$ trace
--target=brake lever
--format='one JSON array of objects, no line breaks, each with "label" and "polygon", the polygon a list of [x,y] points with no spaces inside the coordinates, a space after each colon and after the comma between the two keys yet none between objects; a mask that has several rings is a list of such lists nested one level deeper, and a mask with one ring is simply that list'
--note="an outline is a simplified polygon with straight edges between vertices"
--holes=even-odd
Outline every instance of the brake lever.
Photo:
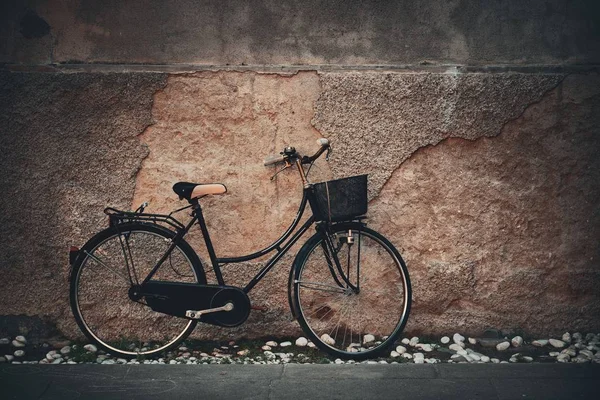
[{"label": "brake lever", "polygon": [[288,161],[286,159],[285,163],[286,163],[285,167],[284,167],[273,175],[270,179],[272,182],[276,176],[285,170],[292,166],[292,164]]}]

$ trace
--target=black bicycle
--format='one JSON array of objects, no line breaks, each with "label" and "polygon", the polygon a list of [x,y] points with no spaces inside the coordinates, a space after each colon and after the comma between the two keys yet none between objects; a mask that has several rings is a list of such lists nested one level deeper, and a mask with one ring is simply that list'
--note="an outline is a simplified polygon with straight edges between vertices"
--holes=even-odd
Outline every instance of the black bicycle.
[{"label": "black bicycle", "polygon": [[[104,211],[109,217],[109,227],[95,235],[81,249],[71,248],[70,303],[77,323],[85,335],[107,352],[125,357],[156,354],[173,348],[188,336],[199,322],[225,327],[239,326],[248,318],[251,308],[248,294],[312,225],[317,232],[306,241],[297,254],[289,273],[288,294],[291,311],[310,340],[323,350],[338,357],[360,360],[376,356],[394,343],[407,322],[411,303],[411,287],[407,268],[397,249],[382,235],[366,227],[367,195],[367,175],[311,184],[307,176],[315,160],[331,148],[327,139],[319,139],[320,149],[312,156],[302,156],[292,147],[286,147],[281,154],[266,158],[264,165],[284,164],[283,170],[296,166],[304,187],[303,196],[297,215],[288,229],[270,246],[246,256],[219,258],[215,253],[199,201],[204,196],[226,193],[225,185],[179,182],[172,187],[175,193],[190,204],[167,215],[145,213],[146,203],[132,213],[109,208]],[[244,288],[225,285],[221,271],[222,265],[255,259],[270,253],[274,254]],[[201,259],[183,238],[195,223],[200,225],[217,283],[209,285]],[[191,208],[191,219],[186,225],[174,218],[172,214]],[[308,203],[313,214],[297,229]]]}]

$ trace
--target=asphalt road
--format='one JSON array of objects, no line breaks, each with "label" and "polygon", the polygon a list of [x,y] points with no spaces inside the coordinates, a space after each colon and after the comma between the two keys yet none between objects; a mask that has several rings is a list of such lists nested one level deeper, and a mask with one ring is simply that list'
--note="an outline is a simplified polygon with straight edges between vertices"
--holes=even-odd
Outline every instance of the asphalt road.
[{"label": "asphalt road", "polygon": [[600,364],[494,364],[422,365],[410,364],[388,365],[119,365],[0,365],[0,399],[119,399],[123,398],[150,399],[367,399],[595,399],[600,398]]}]

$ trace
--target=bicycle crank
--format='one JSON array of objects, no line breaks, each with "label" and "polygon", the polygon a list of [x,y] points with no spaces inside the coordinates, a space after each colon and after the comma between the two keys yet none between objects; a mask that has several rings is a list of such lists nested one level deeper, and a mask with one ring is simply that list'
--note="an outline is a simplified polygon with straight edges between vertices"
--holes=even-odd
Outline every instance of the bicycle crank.
[{"label": "bicycle crank", "polygon": [[190,318],[191,319],[200,319],[203,315],[211,313],[213,313],[221,311],[227,311],[227,312],[231,311],[235,308],[234,307],[233,303],[229,302],[223,306],[219,307],[202,310],[187,310],[186,313],[186,317]]}]

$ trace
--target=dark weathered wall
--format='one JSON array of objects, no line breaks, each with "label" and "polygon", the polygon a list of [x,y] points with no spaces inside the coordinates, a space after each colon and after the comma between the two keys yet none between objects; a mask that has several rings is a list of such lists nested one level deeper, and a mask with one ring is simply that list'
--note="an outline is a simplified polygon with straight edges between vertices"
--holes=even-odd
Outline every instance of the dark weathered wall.
[{"label": "dark weathered wall", "polygon": [[[260,159],[290,143],[304,152],[314,151],[316,137],[330,137],[335,148],[330,162],[316,165],[314,180],[368,172],[370,176],[369,224],[389,237],[405,256],[413,280],[414,304],[408,330],[436,333],[457,329],[473,333],[487,327],[522,328],[533,333],[557,333],[565,329],[598,330],[600,310],[600,98],[598,10],[595,1],[417,2],[265,2],[112,2],[64,0],[3,2],[0,29],[0,62],[6,63],[0,75],[0,266],[4,282],[0,295],[0,315],[40,316],[71,337],[78,334],[68,306],[68,245],[79,244],[106,224],[102,211],[106,205],[127,208],[149,199],[152,211],[169,211],[180,205],[169,187],[178,180],[225,182],[231,194],[207,200],[205,209],[218,253],[244,254],[274,240],[295,214],[300,188],[295,176],[282,174],[272,183]],[[252,302],[270,307],[267,313],[252,313],[248,324],[231,331],[199,330],[198,335],[256,336],[296,332],[298,326],[289,320],[286,295],[288,258],[252,292]],[[228,265],[225,277],[240,285],[254,274],[261,264]],[[198,231],[191,242],[206,260]]]},{"label": "dark weathered wall", "polygon": [[[469,64],[527,63],[531,64],[592,63],[600,61],[599,21],[600,5],[596,0],[514,0],[498,1],[328,0],[291,1],[287,0],[228,1],[216,0],[86,1],[75,0],[3,1],[0,31],[3,41],[0,51],[0,62],[43,63],[119,63],[239,65],[248,64],[311,65],[315,64],[376,65],[416,64],[423,62]],[[49,25],[35,19],[35,13]]]}]

